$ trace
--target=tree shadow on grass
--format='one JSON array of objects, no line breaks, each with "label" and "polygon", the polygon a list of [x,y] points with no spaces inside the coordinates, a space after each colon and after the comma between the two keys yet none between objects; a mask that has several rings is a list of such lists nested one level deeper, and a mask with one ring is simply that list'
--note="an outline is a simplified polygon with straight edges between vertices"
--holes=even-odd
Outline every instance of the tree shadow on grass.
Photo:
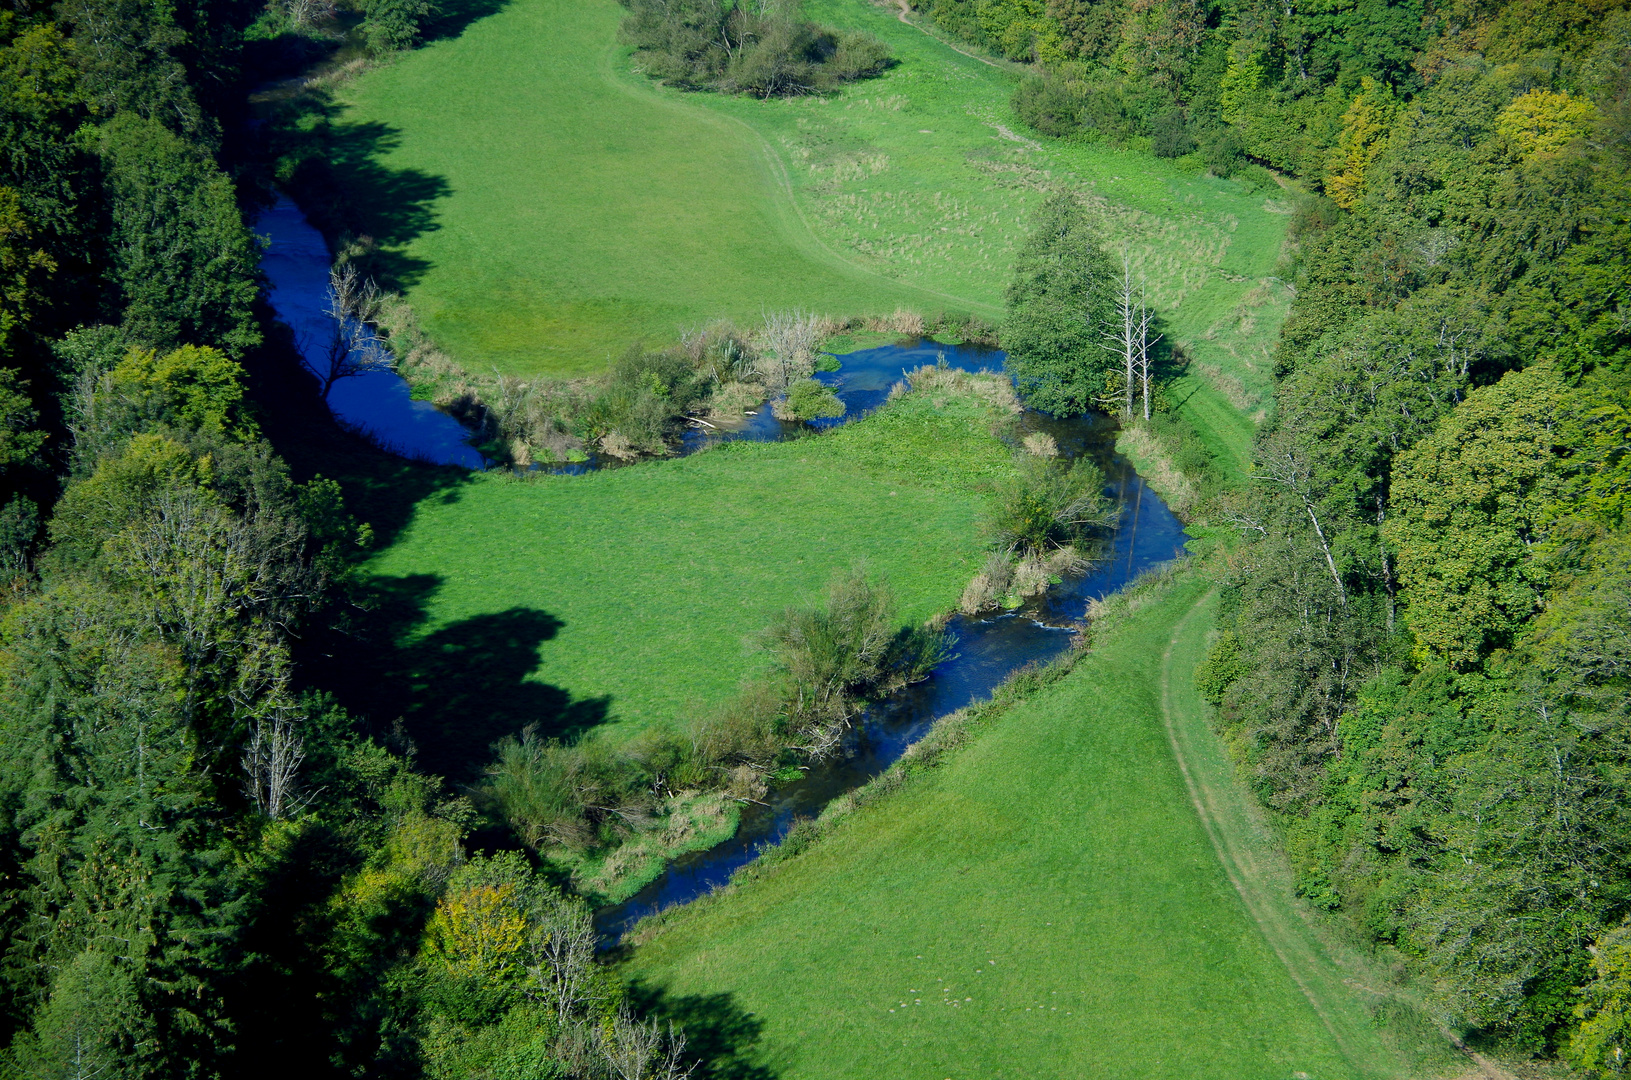
[{"label": "tree shadow on grass", "polygon": [[358,633],[344,655],[331,657],[325,682],[352,713],[368,718],[374,729],[394,729],[413,743],[422,769],[462,783],[475,780],[492,758],[492,744],[531,725],[545,738],[572,739],[607,720],[610,698],[574,699],[568,691],[530,678],[539,663],[539,647],[556,637],[565,624],[549,612],[519,606],[462,619],[421,635],[430,602],[443,580],[435,574],[371,578],[366,585]]},{"label": "tree shadow on grass", "polygon": [[730,993],[699,995],[672,995],[662,989],[636,981],[629,987],[629,1000],[639,1014],[683,1029],[686,1041],[686,1058],[699,1064],[697,1076],[717,1080],[775,1080],[776,1072],[761,1060],[758,1048],[764,1026],[761,1020],[741,1008]]},{"label": "tree shadow on grass", "polygon": [[352,122],[342,119],[331,102],[328,133],[329,167],[343,204],[346,229],[358,239],[367,272],[384,288],[400,291],[412,287],[430,267],[429,261],[406,252],[410,242],[439,228],[434,204],[453,192],[446,178],[417,169],[392,167],[384,159],[401,144],[401,129],[376,121]]},{"label": "tree shadow on grass", "polygon": [[389,291],[411,288],[430,267],[429,261],[406,251],[412,241],[439,228],[435,205],[453,192],[448,179],[418,168],[394,166],[389,157],[402,144],[402,130],[384,122],[351,120],[330,89],[309,87],[262,107],[267,114],[265,157],[275,165],[278,185],[288,192],[334,250],[344,246],[361,271]]},{"label": "tree shadow on grass", "polygon": [[421,27],[421,38],[425,42],[454,38],[460,36],[471,24],[500,12],[508,6],[510,0],[443,0],[433,10],[431,15]]}]

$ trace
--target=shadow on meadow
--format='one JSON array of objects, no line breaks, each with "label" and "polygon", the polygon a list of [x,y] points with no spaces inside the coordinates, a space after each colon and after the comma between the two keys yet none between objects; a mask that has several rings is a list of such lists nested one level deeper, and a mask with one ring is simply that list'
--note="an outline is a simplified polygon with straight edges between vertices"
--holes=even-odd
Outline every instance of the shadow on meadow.
[{"label": "shadow on meadow", "polygon": [[531,725],[545,738],[573,739],[607,720],[610,698],[574,699],[567,690],[529,678],[539,663],[539,648],[556,637],[565,624],[549,612],[523,607],[471,616],[421,635],[430,603],[443,580],[437,575],[412,575],[404,577],[374,577],[357,587],[357,598],[364,610],[347,653],[332,658],[327,684],[353,714],[367,717],[376,729],[387,728],[414,745],[421,769],[461,783],[476,779],[492,758],[492,744]]},{"label": "shadow on meadow", "polygon": [[636,982],[629,987],[629,1000],[640,1015],[683,1028],[686,1041],[686,1057],[701,1064],[697,1075],[712,1080],[775,1080],[776,1072],[758,1060],[757,1050],[763,1031],[763,1022],[740,1007],[730,993],[699,995],[670,995],[663,989]]},{"label": "shadow on meadow", "polygon": [[383,160],[401,144],[401,130],[380,122],[351,122],[340,120],[333,102],[326,102],[329,169],[346,208],[344,215],[346,229],[364,249],[368,271],[383,288],[400,291],[411,287],[430,266],[427,260],[406,253],[406,247],[415,239],[438,228],[435,203],[452,193],[447,179],[413,168],[394,168]]},{"label": "shadow on meadow", "polygon": [[458,37],[472,24],[484,18],[497,14],[508,6],[510,0],[443,0],[433,8],[432,13],[421,27],[420,37],[425,43]]},{"label": "shadow on meadow", "polygon": [[[310,685],[330,692],[346,710],[379,735],[393,734],[416,747],[420,768],[458,783],[476,779],[492,758],[492,744],[533,724],[544,738],[571,739],[606,721],[609,698],[574,700],[569,691],[530,679],[539,662],[539,649],[557,637],[564,623],[550,612],[523,607],[477,615],[425,632],[441,576],[383,577],[358,573],[331,589],[323,612],[310,619],[297,645],[300,667]],[[457,501],[473,475],[466,469],[411,462],[338,425],[317,394],[315,380],[299,365],[287,327],[269,322],[268,340],[247,365],[262,406],[262,427],[298,483],[320,476],[339,482],[349,516],[372,531],[371,552],[389,547],[411,521],[416,507],[433,500]]]},{"label": "shadow on meadow", "polygon": [[[364,271],[387,290],[400,291],[414,285],[431,263],[406,251],[413,240],[438,228],[436,204],[453,190],[446,178],[417,168],[392,166],[387,159],[401,144],[401,129],[376,121],[349,121],[331,89],[307,86],[298,94],[264,104],[267,155],[276,184],[288,192],[334,250],[349,249]],[[489,0],[472,0],[473,5],[493,2]]]}]

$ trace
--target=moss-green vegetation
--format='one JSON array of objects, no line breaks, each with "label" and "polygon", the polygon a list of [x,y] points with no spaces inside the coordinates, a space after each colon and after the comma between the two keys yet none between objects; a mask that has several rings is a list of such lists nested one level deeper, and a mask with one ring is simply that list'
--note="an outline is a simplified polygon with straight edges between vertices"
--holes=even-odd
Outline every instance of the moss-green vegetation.
[{"label": "moss-green vegetation", "polygon": [[444,642],[425,655],[426,664],[438,663],[464,628],[522,611],[547,628],[536,636],[538,661],[527,677],[559,687],[579,701],[605,698],[609,717],[634,728],[715,706],[767,662],[756,640],[778,611],[814,600],[835,570],[860,562],[890,583],[906,621],[919,622],[952,606],[983,555],[978,521],[984,488],[1011,469],[1010,450],[990,431],[1000,416],[979,399],[913,394],[864,421],[806,440],[773,444],[731,444],[698,456],[575,477],[478,476],[451,495],[435,495],[420,505],[402,538],[368,565],[381,587],[416,579],[433,587],[422,621],[403,644]]},{"label": "moss-green vegetation", "polygon": [[[1188,674],[1204,650],[1211,609],[1203,580],[1193,573],[1133,601],[1069,675],[993,719],[964,748],[907,777],[903,792],[842,815],[810,848],[709,901],[675,913],[635,951],[627,967],[665,1008],[699,1015],[699,1002],[752,1014],[760,1026],[757,1043],[728,1048],[743,1062],[762,1062],[785,1080],[808,1076],[1215,1076],[1246,1077],[1403,1075],[1360,1003],[1332,972],[1295,918],[1282,925],[1250,902],[1264,882],[1232,883],[1194,809],[1163,721],[1163,692],[1177,672],[1168,703],[1204,739],[1211,738]],[[1289,971],[1276,951],[1300,945],[1325,977]],[[1212,741],[1206,775],[1228,782],[1228,768]]]},{"label": "moss-green vegetation", "polygon": [[366,222],[433,336],[468,368],[571,374],[601,367],[635,336],[666,340],[680,326],[723,315],[749,320],[770,308],[801,306],[839,315],[909,308],[967,310],[994,319],[1030,211],[1050,186],[1064,184],[1088,190],[1112,252],[1125,248],[1151,282],[1151,298],[1213,379],[1255,409],[1267,384],[1266,357],[1290,296],[1274,277],[1288,208],[1280,192],[1193,174],[1139,152],[1039,142],[1011,130],[1012,74],[951,49],[864,0],[819,0],[805,14],[833,27],[863,30],[887,42],[899,66],[837,95],[768,101],[666,90],[631,72],[614,35],[622,9],[611,1],[517,0],[499,13],[359,79],[344,91],[341,165]]}]

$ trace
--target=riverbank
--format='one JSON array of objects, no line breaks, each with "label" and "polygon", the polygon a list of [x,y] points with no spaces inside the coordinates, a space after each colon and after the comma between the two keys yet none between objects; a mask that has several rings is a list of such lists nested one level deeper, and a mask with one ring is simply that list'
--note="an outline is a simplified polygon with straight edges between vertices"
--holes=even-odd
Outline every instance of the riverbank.
[{"label": "riverbank", "polygon": [[345,231],[368,238],[385,286],[403,289],[434,342],[470,372],[571,376],[601,369],[633,340],[668,341],[679,327],[726,316],[749,323],[766,309],[801,307],[837,316],[954,310],[995,320],[1029,210],[1054,186],[1079,188],[1100,214],[1108,242],[1127,251],[1180,340],[1228,386],[1259,397],[1267,385],[1266,357],[1290,296],[1275,276],[1290,206],[1278,191],[1191,173],[1144,153],[1034,139],[1014,130],[1008,103],[1014,76],[980,63],[861,0],[822,0],[808,14],[833,25],[863,29],[887,41],[900,63],[892,70],[834,96],[765,100],[666,90],[631,70],[615,31],[623,10],[609,0],[563,5],[560,0],[518,0],[463,30],[327,91],[318,109],[328,124],[285,124],[288,162],[332,161],[331,193],[346,202]]},{"label": "riverbank", "polygon": [[[1034,680],[1023,698],[943,722],[918,753],[817,825],[732,887],[644,926],[623,967],[657,1009],[692,1020],[751,1015],[755,1022],[713,1042],[718,1061],[784,1078],[895,1074],[910,1070],[947,1076],[1104,1075],[1108,1076],[1405,1077],[1453,1065],[1430,1023],[1385,995],[1357,993],[1290,906],[1274,874],[1220,861],[1217,837],[1257,854],[1265,847],[1229,794],[1235,787],[1188,674],[1205,649],[1215,599],[1206,573],[1192,566],[1118,595],[1100,610],[1090,650],[1059,678]],[[1230,808],[1198,818],[1184,770]]]},{"label": "riverbank", "polygon": [[[984,556],[979,520],[984,488],[1011,469],[1011,450],[991,429],[1003,419],[978,400],[913,394],[860,423],[794,442],[728,444],[694,456],[577,476],[483,474],[421,503],[398,540],[366,565],[373,588],[401,610],[393,646],[410,685],[428,679],[452,657],[462,657],[486,687],[467,696],[496,719],[481,728],[464,711],[405,700],[406,720],[425,752],[481,758],[492,740],[532,722],[547,737],[568,737],[592,728],[618,731],[622,737],[717,706],[769,662],[755,639],[781,609],[813,601],[834,572],[860,563],[891,584],[905,622],[918,623],[952,608]],[[440,760],[425,764],[458,775]]]}]

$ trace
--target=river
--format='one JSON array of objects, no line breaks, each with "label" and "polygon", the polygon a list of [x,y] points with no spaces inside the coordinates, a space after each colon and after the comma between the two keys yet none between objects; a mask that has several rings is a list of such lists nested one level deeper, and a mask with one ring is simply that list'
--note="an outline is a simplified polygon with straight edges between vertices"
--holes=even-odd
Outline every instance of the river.
[{"label": "river", "polygon": [[[951,654],[925,681],[905,688],[868,710],[843,754],[816,764],[798,781],[773,789],[765,804],[746,807],[737,835],[722,845],[681,857],[635,897],[596,913],[603,942],[614,942],[641,917],[700,896],[722,884],[764,846],[778,842],[799,818],[813,816],[834,798],[867,782],[895,762],[938,718],[988,696],[1011,673],[1028,664],[1048,661],[1071,647],[1090,601],[1114,592],[1146,570],[1183,555],[1188,537],[1179,521],[1122,456],[1115,453],[1116,421],[1102,413],[1061,420],[1029,409],[1020,418],[1019,437],[1036,430],[1052,435],[1065,458],[1089,457],[1105,472],[1108,493],[1121,508],[1118,522],[1089,571],[1073,576],[1014,610],[976,617],[954,616],[946,626],[952,640]],[[405,382],[393,372],[381,371],[336,382],[327,402],[341,423],[368,432],[385,447],[429,463],[481,468],[487,464],[468,441],[469,431],[429,402],[414,400]],[[286,197],[259,218],[256,230],[271,238],[263,263],[274,310],[294,331],[302,349],[318,354],[334,328],[325,308],[330,254],[322,237]],[[1004,354],[990,349],[918,339],[838,356],[839,371],[818,375],[846,404],[845,423],[879,406],[906,370],[937,361],[969,371],[1001,369]],[[680,452],[695,453],[722,439],[778,440],[802,435],[805,425],[775,420],[766,406],[737,429],[721,433],[698,429],[687,434]],[[578,473],[614,464],[593,459],[561,469]]]}]

